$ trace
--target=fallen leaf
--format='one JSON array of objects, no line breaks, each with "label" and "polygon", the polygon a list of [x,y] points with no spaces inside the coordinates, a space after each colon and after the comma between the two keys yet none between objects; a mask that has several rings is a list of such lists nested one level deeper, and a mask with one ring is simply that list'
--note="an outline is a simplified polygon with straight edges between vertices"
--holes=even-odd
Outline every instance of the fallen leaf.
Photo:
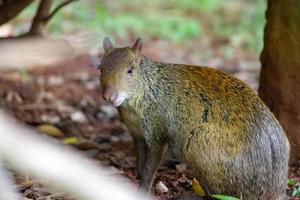
[{"label": "fallen leaf", "polygon": [[206,194],[204,190],[198,181],[194,178],[192,182],[192,187],[194,191],[197,196],[204,197]]},{"label": "fallen leaf", "polygon": [[98,149],[98,144],[87,140],[81,141],[81,140],[76,144],[75,144],[77,148],[82,149],[80,150],[85,150]]},{"label": "fallen leaf", "polygon": [[64,144],[73,145],[75,145],[79,143],[80,141],[80,139],[76,137],[67,137],[69,138],[65,138],[63,141]]},{"label": "fallen leaf", "polygon": [[43,125],[41,125],[37,127],[38,131],[42,133],[46,134],[53,137],[62,138],[64,137],[64,133],[61,130],[54,126],[45,124]]}]

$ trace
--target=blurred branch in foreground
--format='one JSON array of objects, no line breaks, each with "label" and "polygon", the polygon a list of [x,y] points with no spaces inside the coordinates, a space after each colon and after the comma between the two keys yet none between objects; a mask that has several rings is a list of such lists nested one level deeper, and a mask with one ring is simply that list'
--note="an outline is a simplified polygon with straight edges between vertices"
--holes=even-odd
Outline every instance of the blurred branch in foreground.
[{"label": "blurred branch in foreground", "polygon": [[4,39],[0,39],[0,71],[13,70],[31,67],[45,66],[58,61],[71,58],[75,56],[82,55],[90,54],[88,45],[91,43],[89,36],[81,35],[73,35],[75,36],[61,38],[59,39],[43,37],[18,38]]},{"label": "blurred branch in foreground", "polygon": [[[92,200],[104,200],[108,199],[113,200],[138,200],[145,199],[145,196],[136,191],[120,178],[111,176],[107,170],[93,165],[85,158],[72,151],[71,150],[50,142],[34,134],[26,127],[18,125],[12,120],[0,112],[0,159],[11,168],[23,174],[28,174],[47,180],[48,182],[59,186],[66,191],[75,196],[81,199]],[[15,200],[12,195],[11,199],[5,196],[5,200]]]},{"label": "blurred branch in foreground", "polygon": [[11,200],[18,200],[20,199],[20,195],[17,194],[13,187],[12,181],[8,174],[1,165],[1,162],[0,165],[0,196],[0,200],[6,200],[4,199]]}]

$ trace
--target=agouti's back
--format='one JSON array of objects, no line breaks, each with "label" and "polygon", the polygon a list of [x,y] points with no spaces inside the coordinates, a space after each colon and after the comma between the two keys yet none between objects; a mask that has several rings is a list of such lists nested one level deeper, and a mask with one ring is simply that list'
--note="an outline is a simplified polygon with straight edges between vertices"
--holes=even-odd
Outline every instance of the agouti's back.
[{"label": "agouti's back", "polygon": [[245,199],[283,199],[287,180],[288,158],[288,149],[283,130],[273,115],[251,88],[241,81],[229,75],[214,69],[203,67],[174,64],[166,64],[152,61],[140,54],[141,44],[138,40],[133,47],[121,48],[114,48],[104,42],[106,52],[103,56],[101,82],[104,98],[118,107],[121,116],[134,138],[138,156],[138,170],[141,177],[141,186],[147,189],[151,186],[156,169],[163,154],[166,143],[174,154],[185,159],[192,168],[197,178],[208,194],[217,193],[231,195]]}]

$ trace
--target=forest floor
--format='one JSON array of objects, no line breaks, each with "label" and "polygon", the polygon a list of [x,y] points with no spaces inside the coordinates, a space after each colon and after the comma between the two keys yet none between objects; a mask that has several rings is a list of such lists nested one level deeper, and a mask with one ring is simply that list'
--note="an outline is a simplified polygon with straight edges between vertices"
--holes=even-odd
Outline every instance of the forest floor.
[{"label": "forest floor", "polygon": [[[4,109],[22,122],[37,129],[41,125],[48,125],[56,127],[62,131],[61,137],[57,139],[63,143],[70,143],[75,136],[81,142],[75,143],[74,148],[76,148],[89,157],[99,161],[103,165],[108,167],[117,174],[127,177],[135,184],[138,185],[136,169],[134,147],[129,133],[124,125],[120,122],[119,117],[115,109],[103,101],[100,93],[99,76],[99,72],[91,66],[89,58],[85,56],[81,56],[72,60],[60,63],[53,67],[39,68],[28,71],[9,72],[0,74],[0,107]],[[189,168],[184,164],[172,159],[169,157],[163,162],[158,171],[152,191],[156,198],[162,200],[171,199],[175,194],[192,191],[191,183],[193,176]],[[73,199],[61,193],[55,189],[49,187],[30,177],[25,177],[16,175],[15,178],[19,189],[27,199],[53,199],[60,200]],[[246,80],[253,88],[257,87],[258,70],[240,68],[238,69],[231,69],[226,71]],[[290,167],[289,177],[297,179],[299,184],[300,176],[300,168],[294,167]],[[158,182],[162,182],[168,188],[168,192],[163,192],[155,187]],[[287,187],[287,193],[291,196],[291,189]]]}]

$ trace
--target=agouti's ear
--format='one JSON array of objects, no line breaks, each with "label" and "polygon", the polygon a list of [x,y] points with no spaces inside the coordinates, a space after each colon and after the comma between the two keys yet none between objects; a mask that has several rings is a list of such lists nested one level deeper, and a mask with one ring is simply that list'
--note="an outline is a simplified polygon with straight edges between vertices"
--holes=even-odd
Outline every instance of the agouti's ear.
[{"label": "agouti's ear", "polygon": [[134,53],[136,53],[140,54],[142,50],[142,41],[139,37],[135,43],[131,48]]},{"label": "agouti's ear", "polygon": [[103,47],[105,51],[106,52],[112,49],[113,49],[113,45],[111,41],[108,37],[105,37],[103,41]]}]

